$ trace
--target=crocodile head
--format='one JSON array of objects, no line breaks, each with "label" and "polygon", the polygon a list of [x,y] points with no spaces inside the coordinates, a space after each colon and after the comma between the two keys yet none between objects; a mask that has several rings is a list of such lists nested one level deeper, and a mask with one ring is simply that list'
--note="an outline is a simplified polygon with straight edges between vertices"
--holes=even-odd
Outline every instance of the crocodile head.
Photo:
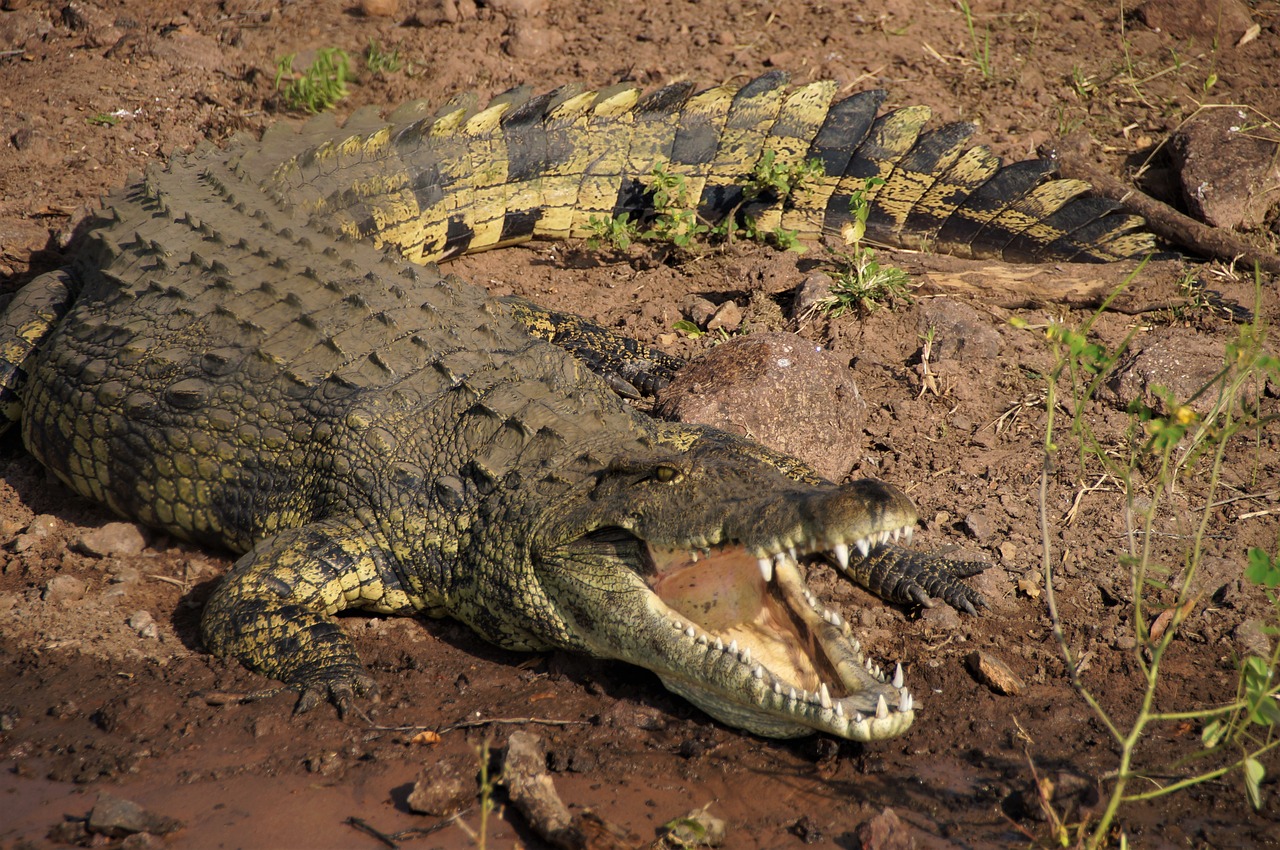
[{"label": "crocodile head", "polygon": [[762,462],[742,458],[704,457],[693,452],[651,460],[616,462],[598,473],[591,491],[558,507],[529,550],[536,580],[579,649],[645,667],[658,675],[666,686],[725,723],[771,737],[795,737],[819,731],[856,740],[877,740],[903,733],[914,720],[913,698],[902,685],[900,667],[889,677],[865,657],[848,624],[808,589],[800,561],[809,556],[827,556],[847,564],[850,555],[911,532],[916,520],[913,504],[900,490],[870,478],[841,486],[796,483]]}]

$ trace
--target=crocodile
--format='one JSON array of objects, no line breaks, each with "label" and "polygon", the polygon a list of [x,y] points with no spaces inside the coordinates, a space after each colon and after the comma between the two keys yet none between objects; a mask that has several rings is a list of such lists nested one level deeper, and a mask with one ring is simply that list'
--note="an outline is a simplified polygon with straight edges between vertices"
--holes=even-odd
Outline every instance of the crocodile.
[{"label": "crocodile", "polygon": [[[648,668],[670,689],[724,723],[773,738],[819,733],[867,741],[904,733],[919,709],[899,666],[889,672],[865,654],[846,620],[807,587],[807,564],[823,558],[889,601],[928,603],[932,595],[970,612],[983,600],[961,580],[981,568],[909,549],[916,511],[902,490],[874,478],[834,484],[795,459],[722,430],[652,419],[621,396],[652,390],[680,361],[554,310],[491,295],[434,265],[452,256],[538,238],[583,237],[593,216],[653,215],[649,175],[656,165],[683,176],[704,220],[750,215],[761,229],[788,228],[808,239],[849,227],[853,193],[868,192],[867,237],[885,243],[1012,259],[1114,260],[1148,248],[1139,221],[1038,161],[1005,166],[984,147],[967,147],[968,124],[923,131],[930,112],[914,106],[881,113],[882,91],[836,100],[833,82],[794,86],[774,72],[739,87],[563,88],[538,96],[519,88],[480,106],[475,98],[355,112],[341,128],[328,116],[180,154],[111,195],[63,268],[39,276],[18,292],[0,321],[0,399],[30,452],[75,492],[179,538],[229,549],[240,556],[208,598],[199,629],[205,646],[297,691],[299,712],[331,700],[344,715],[377,689],[333,615],[342,610],[455,617],[495,644],[518,650],[569,649]],[[746,197],[743,182],[762,157],[821,166],[814,184],[784,197]]]}]

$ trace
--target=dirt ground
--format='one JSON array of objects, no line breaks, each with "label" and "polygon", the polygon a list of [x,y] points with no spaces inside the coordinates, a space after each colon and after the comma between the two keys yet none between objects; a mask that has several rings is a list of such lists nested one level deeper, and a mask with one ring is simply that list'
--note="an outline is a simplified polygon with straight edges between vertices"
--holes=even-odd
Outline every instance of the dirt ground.
[{"label": "dirt ground", "polygon": [[[107,511],[72,496],[6,436],[0,469],[0,848],[122,843],[80,835],[78,825],[105,791],[184,824],[167,838],[127,838],[128,847],[382,847],[346,822],[358,817],[386,834],[442,822],[408,808],[415,779],[447,762],[472,781],[485,740],[500,748],[514,728],[542,736],[557,789],[574,813],[589,809],[626,835],[621,846],[649,846],[663,823],[702,806],[726,822],[728,848],[995,847],[1053,843],[1034,791],[1036,776],[1054,781],[1054,808],[1071,824],[1094,817],[1118,763],[1118,746],[1070,684],[1041,592],[1039,507],[1044,379],[1053,362],[1041,334],[1007,321],[1085,323],[1092,311],[1024,298],[960,296],[923,289],[891,309],[803,323],[798,332],[847,362],[867,404],[854,476],[876,474],[909,489],[924,519],[916,541],[992,563],[974,583],[992,604],[980,617],[889,607],[815,566],[813,584],[851,619],[878,658],[902,663],[925,708],[906,737],[869,746],[818,738],[788,742],[762,740],[719,725],[664,690],[651,674],[560,654],[523,656],[493,649],[450,621],[344,619],[383,693],[370,726],[321,710],[293,718],[291,696],[225,706],[209,695],[253,692],[269,683],[200,650],[194,624],[209,589],[229,558],[124,525]],[[363,15],[355,0],[2,0],[0,10],[0,272],[7,292],[56,264],[64,241],[102,192],[172,152],[287,118],[272,85],[278,57],[336,46],[358,57],[372,39],[408,62],[397,72],[359,74],[339,111],[474,90],[487,97],[516,84],[721,82],[784,67],[799,81],[834,77],[843,93],[885,87],[890,105],[930,104],[940,120],[977,120],[983,140],[1006,157],[1025,157],[1062,131],[1081,128],[1093,138],[1092,160],[1121,177],[1199,105],[1236,103],[1280,117],[1280,3],[1250,3],[1259,32],[1245,44],[1226,13],[1199,24],[1133,15],[1124,3],[973,0],[971,31],[960,4],[938,0],[588,3],[551,0],[407,0],[389,17]],[[693,293],[715,304],[775,303],[784,313],[817,257],[744,246],[673,265],[543,244],[460,260],[451,269],[477,283],[569,308],[687,357],[713,345],[717,333],[693,340],[672,331]],[[1270,653],[1264,625],[1276,616],[1260,589],[1241,578],[1248,547],[1280,548],[1280,429],[1273,425],[1230,444],[1206,532],[1196,605],[1169,653],[1154,707],[1170,713],[1208,707],[1234,698],[1241,655]],[[1142,693],[1122,496],[1114,479],[1080,472],[1072,440],[1060,431],[1063,451],[1045,498],[1058,604],[1085,683],[1124,729]],[[1280,847],[1280,759],[1271,752],[1261,811],[1250,808],[1238,773],[1120,811],[1130,847]],[[1146,312],[1106,312],[1094,323],[1095,338],[1114,349],[1130,332],[1160,380],[1186,388],[1212,374],[1239,325],[1169,288],[1181,267],[1140,277],[1133,296]],[[1209,493],[1203,463],[1166,497],[1153,531],[1153,558],[1179,572]],[[1200,723],[1158,723],[1138,751],[1139,792],[1176,781],[1200,743]],[[1109,447],[1123,448],[1124,400],[1142,391],[1143,367],[1134,365],[1131,382],[1089,404],[1085,415]],[[1229,303],[1254,306],[1250,276],[1201,265],[1191,271]],[[979,681],[966,660],[977,649],[1005,662],[1024,684],[1010,697]],[[513,811],[489,821],[488,847],[542,846]],[[401,846],[454,848],[476,843],[453,822]],[[1273,327],[1280,314],[1273,281],[1263,281],[1261,319]],[[1280,410],[1273,385],[1256,389],[1265,413]],[[438,744],[414,738],[418,728],[441,730]],[[764,316],[762,326],[792,331],[787,319]],[[1156,609],[1173,597],[1154,589]],[[474,808],[460,819],[478,829]]]}]

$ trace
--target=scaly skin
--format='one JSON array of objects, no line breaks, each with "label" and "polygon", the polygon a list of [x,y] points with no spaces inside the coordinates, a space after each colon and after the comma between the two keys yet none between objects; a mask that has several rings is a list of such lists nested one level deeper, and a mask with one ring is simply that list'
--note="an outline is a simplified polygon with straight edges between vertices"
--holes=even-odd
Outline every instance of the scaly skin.
[{"label": "scaly skin", "polygon": [[589,215],[647,210],[643,178],[657,163],[684,174],[703,214],[713,219],[740,206],[742,182],[763,152],[823,162],[820,185],[793,198],[761,198],[748,210],[766,230],[777,224],[810,235],[848,223],[848,195],[869,175],[884,175],[867,229],[884,240],[942,243],[958,251],[1108,258],[1141,243],[1130,219],[1090,200],[1071,200],[1079,185],[1040,180],[1045,168],[1027,165],[996,173],[989,154],[962,151],[963,133],[948,129],[917,139],[925,112],[903,109],[873,121],[879,98],[863,95],[830,107],[830,83],[788,91],[777,74],[733,90],[674,87],[643,98],[633,89],[505,96],[482,110],[458,104],[427,117],[417,104],[399,109],[390,122],[361,111],[340,132],[326,119],[181,157],[111,198],[105,215],[67,268],[34,281],[0,322],[0,403],[19,417],[28,449],[75,491],[171,534],[244,553],[210,599],[201,624],[206,646],[301,691],[300,710],[329,697],[344,711],[373,684],[332,614],[345,609],[454,616],[496,644],[517,649],[567,648],[644,666],[714,717],[761,734],[783,737],[819,731],[866,741],[904,732],[916,712],[899,670],[888,677],[865,657],[845,622],[807,591],[800,560],[823,555],[889,599],[924,602],[933,593],[968,611],[981,599],[957,580],[973,570],[889,545],[916,523],[910,500],[882,481],[829,484],[797,460],[712,429],[652,421],[617,398],[648,389],[678,362],[524,301],[499,300],[422,262],[532,238],[583,234]]}]

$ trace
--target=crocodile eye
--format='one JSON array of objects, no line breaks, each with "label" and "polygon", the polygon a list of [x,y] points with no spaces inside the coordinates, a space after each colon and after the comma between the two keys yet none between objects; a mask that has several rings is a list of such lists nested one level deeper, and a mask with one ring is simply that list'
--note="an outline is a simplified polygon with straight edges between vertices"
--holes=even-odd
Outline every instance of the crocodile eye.
[{"label": "crocodile eye", "polygon": [[673,467],[664,465],[659,465],[654,471],[652,477],[660,483],[671,483],[679,478],[680,474],[679,470]]}]

